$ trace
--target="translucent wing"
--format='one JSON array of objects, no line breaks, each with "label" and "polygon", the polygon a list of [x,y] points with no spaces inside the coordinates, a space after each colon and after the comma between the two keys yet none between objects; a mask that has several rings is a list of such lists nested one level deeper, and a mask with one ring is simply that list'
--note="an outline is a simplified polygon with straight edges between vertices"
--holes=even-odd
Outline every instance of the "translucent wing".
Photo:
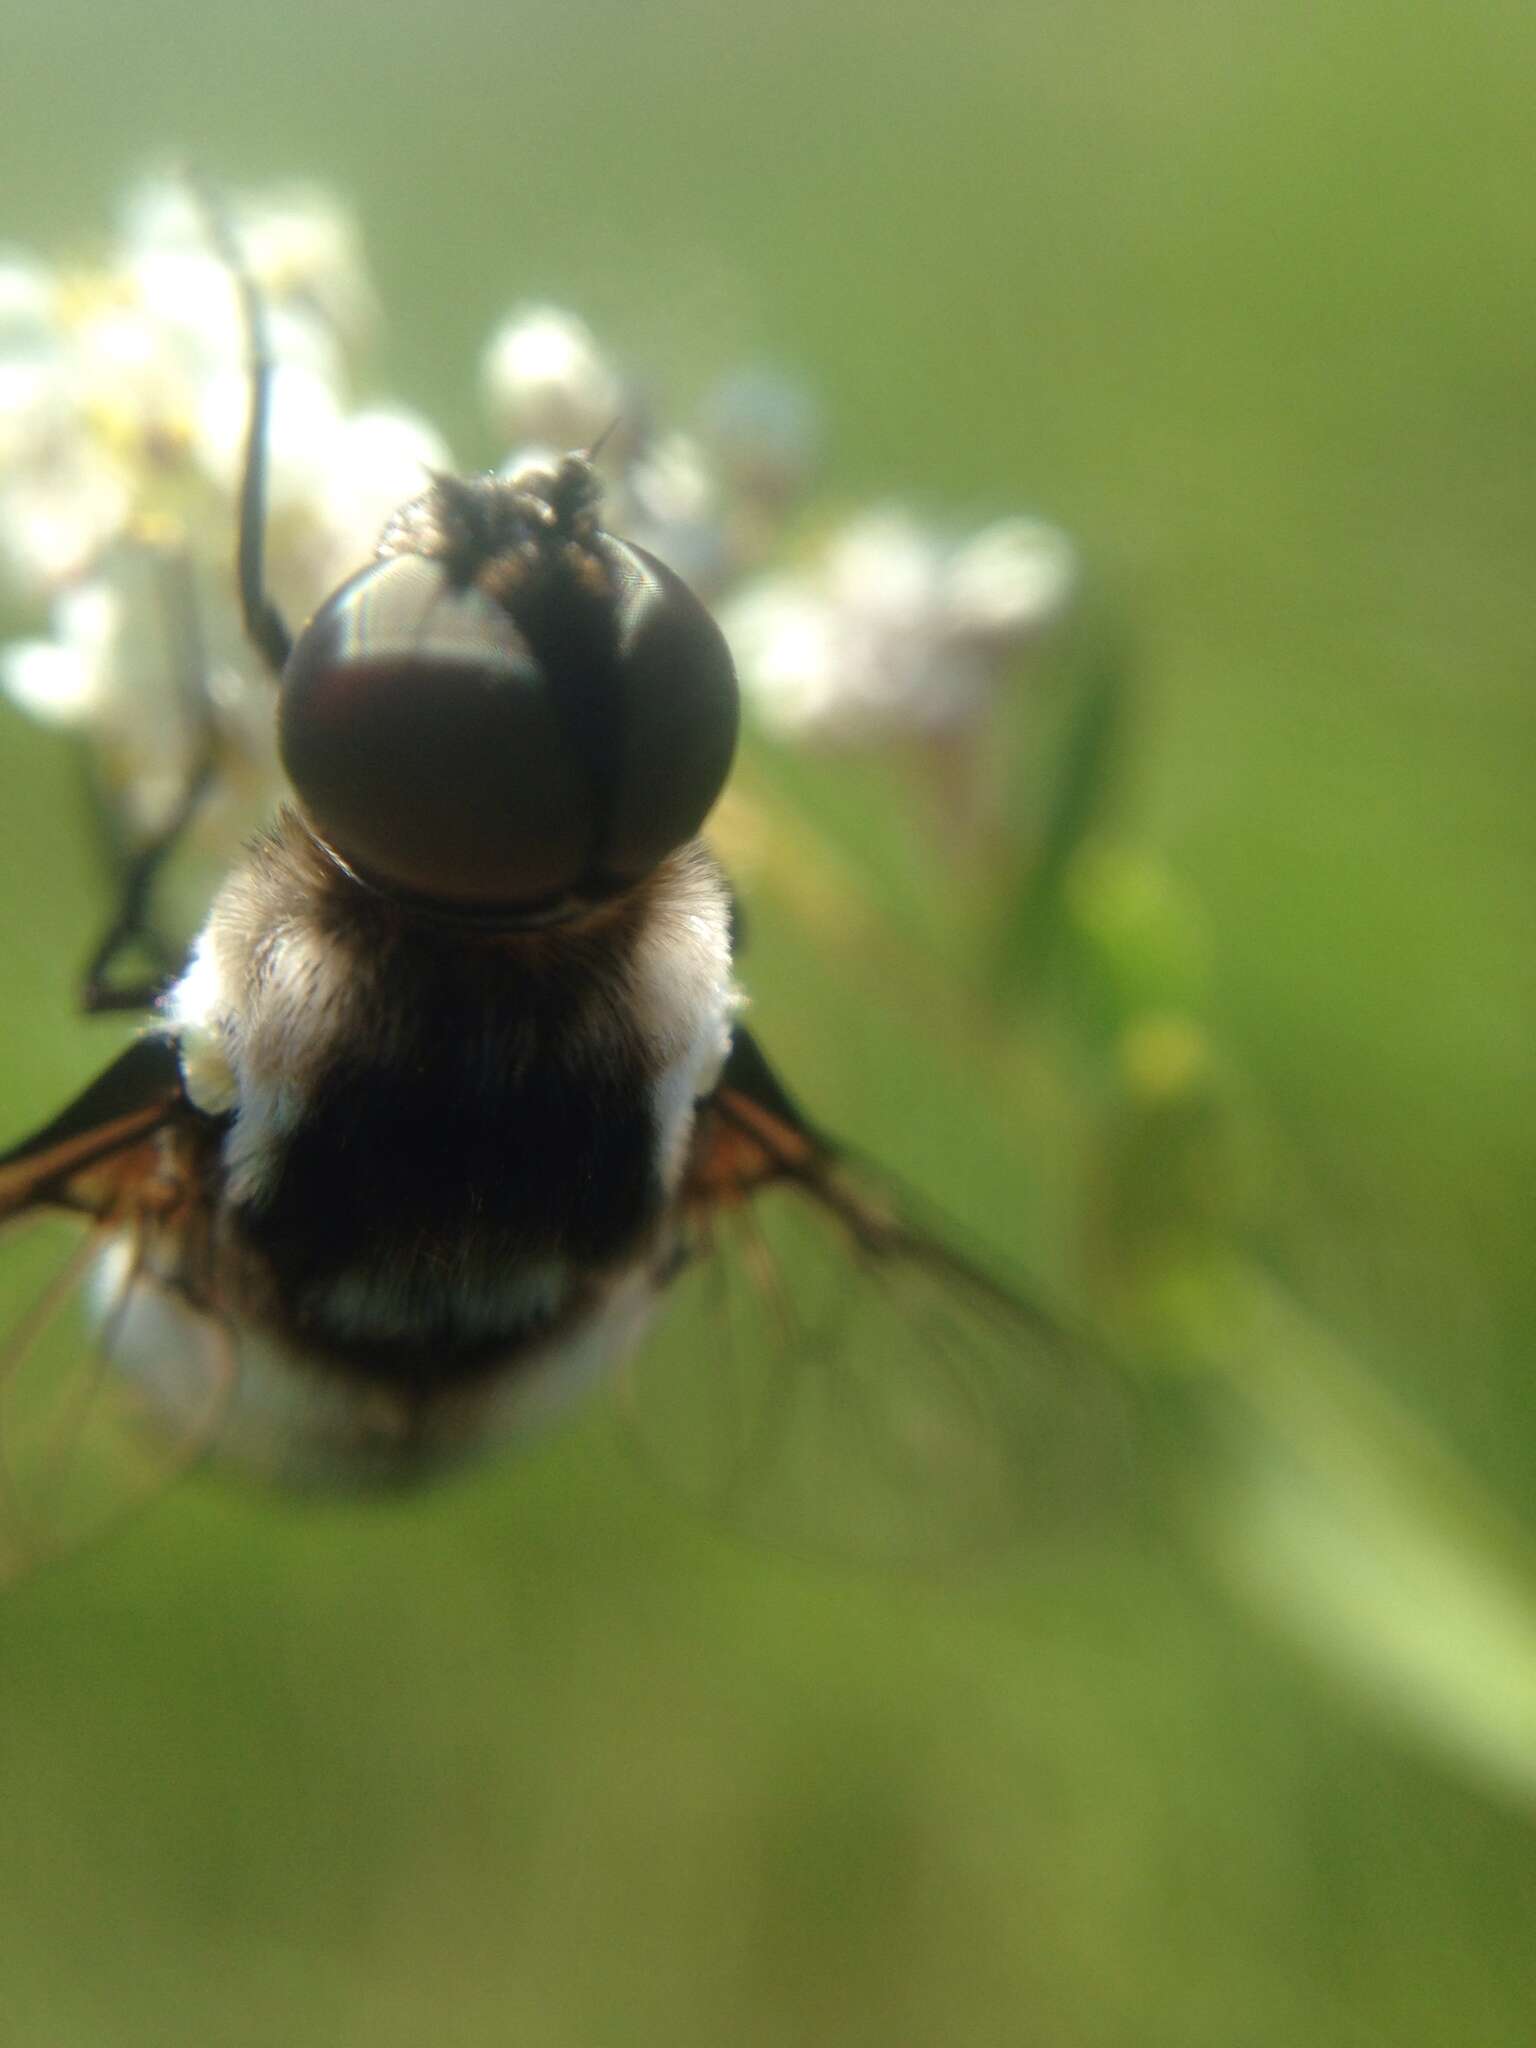
[{"label": "translucent wing", "polygon": [[925,1561],[992,1549],[1029,1531],[1057,1532],[1104,1511],[1107,1496],[1123,1497],[1130,1466],[1127,1393],[1106,1364],[1021,1291],[1001,1284],[916,1213],[916,1204],[879,1171],[851,1160],[801,1118],[748,1035],[740,1032],[720,1090],[702,1113],[685,1199],[685,1255],[658,1339],[632,1370],[630,1413],[646,1461],[695,1499],[759,1535],[844,1555]]},{"label": "translucent wing", "polygon": [[76,1547],[154,1495],[212,1441],[232,1380],[231,1352],[219,1316],[199,1299],[200,1234],[193,1196],[197,1150],[208,1141],[207,1127],[183,1102],[174,1048],[166,1038],[142,1038],[61,1116],[0,1161],[0,1585]]}]

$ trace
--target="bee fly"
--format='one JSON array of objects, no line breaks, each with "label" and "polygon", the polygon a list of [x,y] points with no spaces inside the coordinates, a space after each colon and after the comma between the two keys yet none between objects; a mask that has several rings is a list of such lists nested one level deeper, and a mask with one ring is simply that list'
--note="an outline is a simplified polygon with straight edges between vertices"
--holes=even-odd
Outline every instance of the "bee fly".
[{"label": "bee fly", "polygon": [[[0,1220],[72,1220],[84,1241],[0,1353],[0,1577],[44,1557],[206,1450],[262,1477],[339,1485],[409,1479],[510,1432],[629,1356],[671,1283],[691,1272],[721,1311],[688,1332],[689,1394],[666,1431],[709,1457],[746,1491],[785,1453],[784,1389],[809,1372],[826,1411],[857,1411],[887,1496],[927,1484],[970,1512],[1015,1487],[1020,1444],[1034,1466],[1081,1383],[1052,1322],[910,1221],[910,1208],[801,1117],[737,1015],[730,890],[699,835],[731,766],[739,718],[731,657],[712,616],[668,567],[599,524],[599,489],[587,455],[506,477],[439,478],[390,520],[376,554],[292,637],[263,586],[263,461],[270,372],[257,289],[232,254],[254,369],[239,531],[238,588],[248,633],[276,678],[281,753],[294,795],[221,887],[185,967],[158,995],[156,1020],[65,1113],[0,1159]],[[148,929],[143,905],[171,832],[139,861],[91,982],[102,1007],[108,959]],[[777,1200],[841,1263],[809,1306],[805,1263],[783,1262],[766,1218]],[[886,1309],[884,1330],[861,1340],[851,1321],[856,1268]],[[773,1364],[746,1390],[741,1359],[755,1345]],[[798,1482],[813,1496],[844,1483],[835,1468]],[[691,1403],[732,1410],[722,1426]]]}]

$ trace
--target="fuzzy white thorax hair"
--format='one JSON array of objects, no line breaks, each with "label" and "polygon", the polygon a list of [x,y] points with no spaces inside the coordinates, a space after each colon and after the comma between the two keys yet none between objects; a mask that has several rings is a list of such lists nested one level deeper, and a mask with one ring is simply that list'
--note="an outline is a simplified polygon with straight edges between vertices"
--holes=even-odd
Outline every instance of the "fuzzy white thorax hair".
[{"label": "fuzzy white thorax hair", "polygon": [[[194,1105],[212,1114],[237,1113],[224,1151],[228,1193],[233,1202],[259,1200],[321,1073],[338,1054],[390,1056],[392,1018],[376,956],[320,915],[299,890],[276,896],[263,882],[257,855],[227,880],[195,945],[188,968],[166,999],[167,1022],[179,1033],[185,1086]],[[669,857],[645,885],[643,918],[630,940],[627,981],[621,992],[629,1026],[647,1047],[662,1185],[670,1194],[681,1176],[697,1102],[715,1087],[730,1046],[731,1024],[741,1001],[731,971],[729,891],[712,858],[696,843]],[[572,1024],[573,1038],[611,1028],[612,991]]]}]

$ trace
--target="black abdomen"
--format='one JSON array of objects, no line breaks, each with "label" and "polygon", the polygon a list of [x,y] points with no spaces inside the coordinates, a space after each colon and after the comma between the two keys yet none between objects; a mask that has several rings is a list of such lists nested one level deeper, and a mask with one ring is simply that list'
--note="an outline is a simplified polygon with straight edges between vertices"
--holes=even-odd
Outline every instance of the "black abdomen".
[{"label": "black abdomen", "polygon": [[280,1296],[298,1327],[387,1377],[460,1378],[555,1318],[564,1304],[550,1277],[564,1275],[567,1295],[592,1271],[621,1259],[645,1237],[661,1201],[648,1074],[610,1049],[604,1061],[536,1063],[519,1074],[489,1070],[450,1035],[434,1054],[387,1067],[337,1063],[327,1072],[283,1151],[280,1169],[264,1199],[238,1212],[242,1233],[271,1266]]}]

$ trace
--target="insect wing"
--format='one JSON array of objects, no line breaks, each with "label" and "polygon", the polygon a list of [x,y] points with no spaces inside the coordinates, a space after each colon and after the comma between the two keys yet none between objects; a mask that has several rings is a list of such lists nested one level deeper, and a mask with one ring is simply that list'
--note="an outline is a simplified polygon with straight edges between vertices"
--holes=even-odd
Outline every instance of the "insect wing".
[{"label": "insect wing", "polygon": [[955,1249],[887,1175],[841,1154],[804,1124],[751,1047],[701,1119],[688,1216],[688,1247],[658,1344],[636,1364],[629,1384],[632,1424],[646,1462],[699,1503],[757,1534],[822,1553],[900,1562],[984,1554],[1029,1533],[1054,1534],[1104,1510],[1107,1495],[1124,1496],[1129,1420],[1124,1390],[1104,1362],[1058,1322]]},{"label": "insect wing", "polygon": [[176,1215],[165,1128],[180,1112],[179,1082],[162,1042],[143,1039],[58,1119],[0,1161],[0,1586],[74,1549],[153,1497],[200,1455],[215,1435],[233,1380],[230,1346],[218,1315],[199,1307],[169,1274],[182,1268],[187,1222]]}]

